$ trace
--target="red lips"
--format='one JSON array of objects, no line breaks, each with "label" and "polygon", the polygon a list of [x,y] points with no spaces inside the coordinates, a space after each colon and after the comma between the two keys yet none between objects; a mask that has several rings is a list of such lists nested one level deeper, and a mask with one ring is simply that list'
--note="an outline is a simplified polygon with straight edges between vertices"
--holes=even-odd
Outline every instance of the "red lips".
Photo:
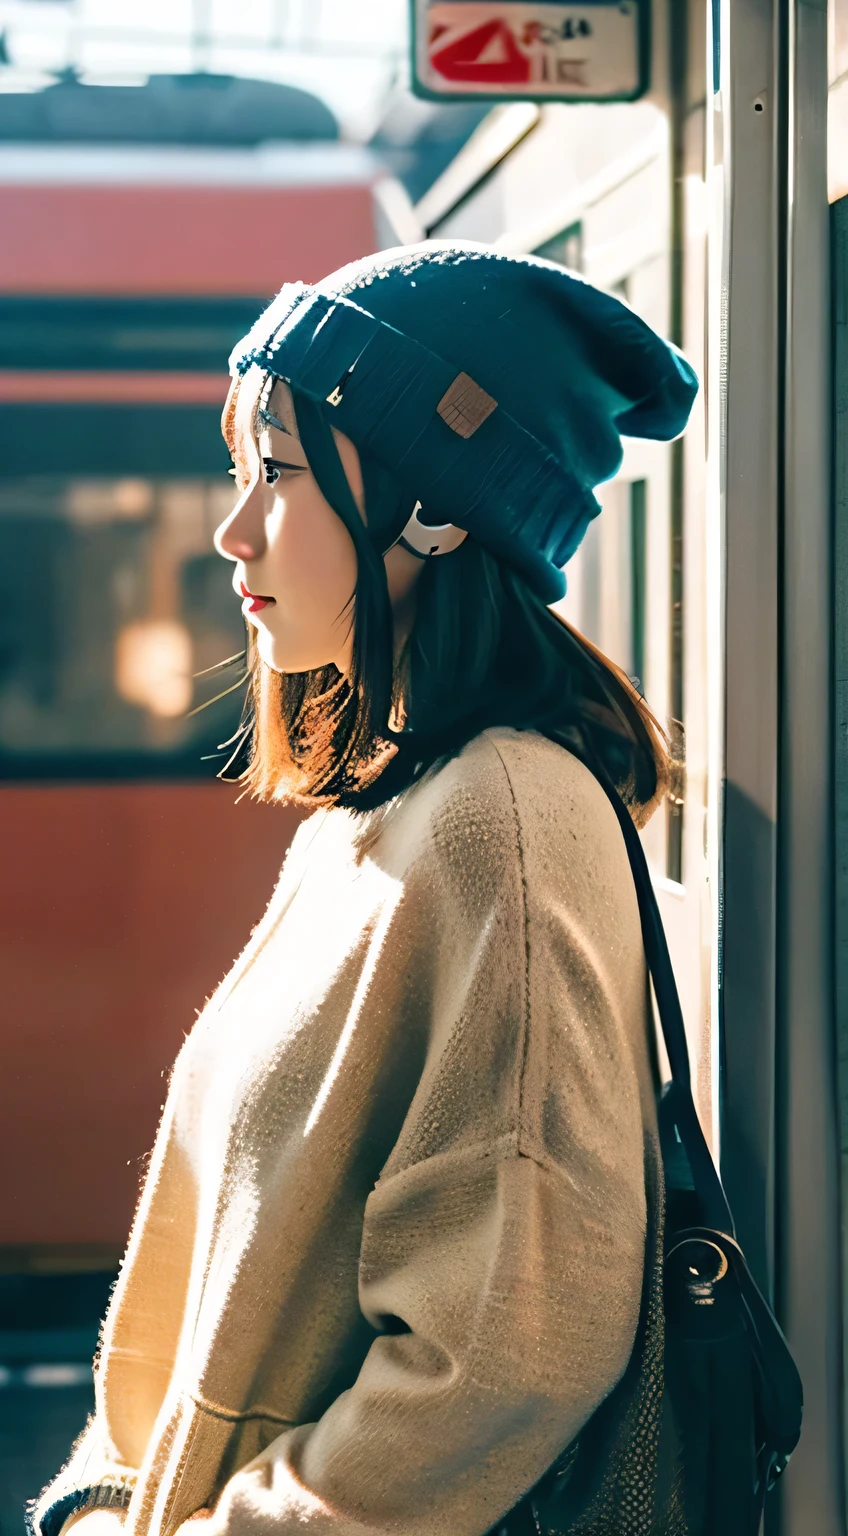
[{"label": "red lips", "polygon": [[272,597],[253,594],[242,581],[240,584],[243,597],[252,599],[248,607],[248,612],[257,612],[266,606],[275,602]]}]

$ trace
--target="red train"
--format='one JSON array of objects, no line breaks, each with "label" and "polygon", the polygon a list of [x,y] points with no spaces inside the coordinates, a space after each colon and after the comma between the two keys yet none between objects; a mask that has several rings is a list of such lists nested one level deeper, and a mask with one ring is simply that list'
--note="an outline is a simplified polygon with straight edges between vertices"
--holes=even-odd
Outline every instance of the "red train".
[{"label": "red train", "polygon": [[[191,718],[187,712],[216,689],[193,675],[243,647],[242,619],[210,537],[232,494],[219,426],[228,351],[283,280],[313,279],[359,255],[409,237],[409,228],[393,228],[386,208],[404,201],[368,152],[335,142],[329,113],[301,93],[231,82],[229,113],[210,114],[208,79],[185,106],[171,143],[120,142],[122,130],[94,122],[88,92],[80,142],[38,142],[31,115],[51,103],[0,105],[0,135],[7,138],[0,177],[0,420],[3,426],[0,503],[4,559],[0,576],[0,816],[3,852],[0,952],[5,1016],[0,1094],[0,1158],[8,1173],[0,1189],[0,1250],[6,1271],[109,1266],[122,1250],[164,1093],[162,1079],[195,1015],[239,951],[269,895],[294,825],[293,813],[256,807],[213,776],[227,756],[204,761],[231,733],[239,707],[231,697]],[[166,137],[175,93],[153,88],[146,99],[162,109],[123,137]],[[122,112],[120,91],[98,96],[97,111]],[[122,94],[138,117],[139,90]]]}]

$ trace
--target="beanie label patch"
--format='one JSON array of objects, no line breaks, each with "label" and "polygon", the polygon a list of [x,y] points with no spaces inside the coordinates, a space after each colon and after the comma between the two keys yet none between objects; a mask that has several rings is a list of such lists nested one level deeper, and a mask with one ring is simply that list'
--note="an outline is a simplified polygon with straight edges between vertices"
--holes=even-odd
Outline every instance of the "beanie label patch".
[{"label": "beanie label patch", "polygon": [[465,372],[459,374],[438,403],[436,408],[439,416],[453,431],[463,438],[470,438],[497,407],[498,402],[485,391]]}]

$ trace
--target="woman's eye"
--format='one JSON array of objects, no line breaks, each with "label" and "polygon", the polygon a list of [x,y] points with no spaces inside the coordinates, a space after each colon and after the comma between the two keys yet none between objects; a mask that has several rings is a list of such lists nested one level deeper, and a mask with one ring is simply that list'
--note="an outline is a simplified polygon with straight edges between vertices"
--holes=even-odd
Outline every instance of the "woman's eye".
[{"label": "woman's eye", "polygon": [[265,477],[267,485],[273,485],[280,479],[280,470],[276,465],[266,464],[265,469]]}]

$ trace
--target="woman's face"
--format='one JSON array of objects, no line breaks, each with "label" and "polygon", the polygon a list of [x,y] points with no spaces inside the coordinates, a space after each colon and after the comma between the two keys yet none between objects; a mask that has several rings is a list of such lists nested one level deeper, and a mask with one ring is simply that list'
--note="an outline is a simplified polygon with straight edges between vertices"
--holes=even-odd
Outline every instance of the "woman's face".
[{"label": "woman's face", "polygon": [[[276,380],[268,398],[261,400],[263,373],[255,366],[244,376],[237,393],[232,447],[239,498],[232,512],[215,533],[217,551],[235,564],[233,588],[242,599],[246,620],[255,627],[259,655],[274,670],[286,673],[302,672],[334,663],[345,673],[350,668],[352,646],[352,602],[358,567],[354,544],[342,520],[327,503],[311,473],[298,436],[291,393],[286,383]],[[364,521],[363,487],[359,456],[352,442],[334,429],[334,437],[355,502]]]}]

